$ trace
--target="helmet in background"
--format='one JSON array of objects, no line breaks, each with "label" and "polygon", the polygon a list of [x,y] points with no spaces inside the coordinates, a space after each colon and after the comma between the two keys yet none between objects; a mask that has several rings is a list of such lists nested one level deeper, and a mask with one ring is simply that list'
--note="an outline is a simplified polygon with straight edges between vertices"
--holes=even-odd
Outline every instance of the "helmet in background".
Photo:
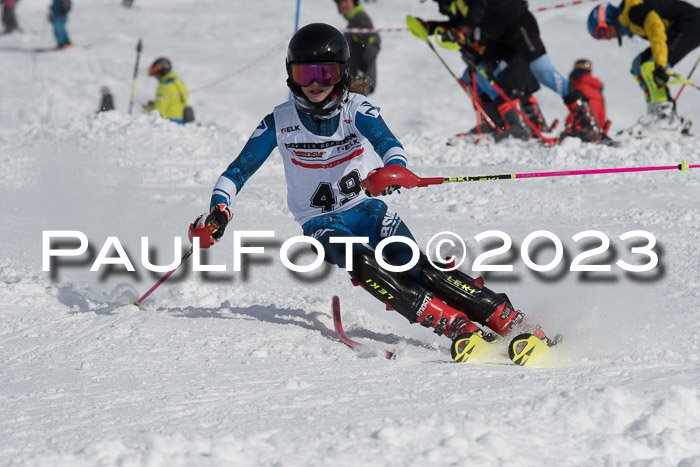
[{"label": "helmet in background", "polygon": [[610,28],[619,28],[619,24],[617,18],[620,12],[619,9],[607,3],[603,3],[593,8],[589,15],[587,23],[589,32],[592,37],[596,39],[611,39]]},{"label": "helmet in background", "polygon": [[151,76],[155,75],[158,76],[162,76],[172,71],[172,65],[169,59],[163,57],[159,57],[161,58],[156,59],[148,70],[148,75]]}]

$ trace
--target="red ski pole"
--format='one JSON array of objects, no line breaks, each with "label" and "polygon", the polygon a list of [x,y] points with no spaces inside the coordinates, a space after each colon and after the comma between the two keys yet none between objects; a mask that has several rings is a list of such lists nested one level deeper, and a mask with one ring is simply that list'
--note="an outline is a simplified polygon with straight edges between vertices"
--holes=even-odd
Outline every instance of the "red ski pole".
[{"label": "red ski pole", "polygon": [[492,128],[499,133],[502,131],[487,114],[483,107],[470,92],[468,85],[461,79],[457,76],[434,47],[430,41],[426,38],[426,42],[430,48],[450,74],[458,83],[460,86],[471,99],[476,111],[478,111]]},{"label": "red ski pole", "polygon": [[481,181],[506,180],[526,178],[556,177],[567,176],[649,171],[678,170],[685,174],[688,169],[695,168],[700,168],[700,164],[696,165],[688,165],[684,159],[679,165],[666,166],[598,169],[527,173],[448,177],[437,177],[423,178],[418,176],[405,167],[393,165],[383,168],[361,182],[361,186],[374,196],[378,196],[383,190],[392,185],[398,185],[407,189],[432,185],[439,185],[445,183]]},{"label": "red ski pole", "polygon": [[[188,231],[188,236],[191,243],[195,237],[200,238],[200,248],[209,248],[212,242],[211,234],[216,231],[216,225],[212,224],[201,228],[195,228],[193,224],[191,224]],[[192,246],[186,254],[181,258],[181,262],[173,270],[169,271],[160,279],[142,296],[137,300],[130,303],[142,308],[142,302],[162,284],[190,257],[193,252],[193,248]]]},{"label": "red ski pole", "polygon": [[427,30],[422,22],[416,18],[411,16],[407,16],[406,20],[408,28],[414,36],[426,42],[429,47],[444,67],[457,82],[463,90],[471,99],[476,111],[482,115],[483,117],[494,130],[500,133],[502,130],[495,125],[495,124],[485,111],[479,102],[472,95],[467,84],[455,74],[451,68],[433,46],[429,39]]},{"label": "red ski pole", "polygon": [[174,269],[168,272],[160,279],[142,296],[137,300],[130,303],[142,308],[142,302],[154,291],[172,275],[191,255],[194,251],[191,247],[188,252],[183,256],[179,265]]},{"label": "red ski pole", "polygon": [[[478,101],[479,105],[481,105],[481,100],[479,96],[478,91],[475,72],[472,70],[471,74],[472,86],[472,98],[474,101]],[[480,115],[477,111],[476,114],[477,139],[477,143],[481,137],[481,120]]]}]

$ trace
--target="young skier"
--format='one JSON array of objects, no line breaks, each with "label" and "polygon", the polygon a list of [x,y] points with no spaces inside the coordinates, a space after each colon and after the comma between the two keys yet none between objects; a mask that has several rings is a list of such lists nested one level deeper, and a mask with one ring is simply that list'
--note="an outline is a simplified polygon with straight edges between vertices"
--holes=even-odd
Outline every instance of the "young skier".
[{"label": "young skier", "polygon": [[[585,141],[595,142],[600,139],[601,133],[585,97],[575,90],[570,92],[567,81],[552,65],[540,36],[538,24],[524,0],[435,0],[438,4],[440,12],[448,16],[449,21],[424,21],[428,34],[433,34],[438,27],[444,29],[448,35],[456,36],[461,44],[467,44],[474,41],[486,46],[482,57],[471,55],[468,61],[478,65],[479,60],[485,62],[502,60],[506,63],[512,63],[517,57],[523,60],[538,82],[560,95],[580,131],[576,136]],[[519,128],[518,136],[524,139],[529,138],[530,127],[523,125],[513,105],[520,105],[517,100],[511,101],[502,98],[486,79],[477,72],[477,84],[481,93],[488,95],[495,103],[502,118],[509,126]],[[497,72],[493,70],[491,77]]]},{"label": "young skier", "polygon": [[71,8],[71,0],[53,0],[50,8],[49,21],[53,24],[54,32],[57,43],[57,49],[65,49],[70,47],[73,45],[66,30],[66,24],[68,20],[68,14]]},{"label": "young skier", "polygon": [[[593,113],[603,133],[602,142],[611,143],[612,141],[607,135],[607,131],[610,125],[606,115],[605,101],[603,95],[603,85],[599,78],[595,77],[592,72],[593,68],[592,62],[587,59],[580,59],[575,62],[573,69],[568,76],[570,88],[576,89],[586,96]],[[563,133],[564,137],[570,133],[576,135],[579,131],[575,128],[569,128],[576,126],[570,115],[566,122],[567,129]]]},{"label": "young skier", "polygon": [[684,123],[675,110],[675,103],[669,94],[667,84],[670,77],[667,72],[668,67],[673,67],[685,56],[700,45],[700,8],[680,0],[623,0],[618,7],[607,4],[597,5],[591,12],[588,19],[588,31],[596,39],[617,39],[621,46],[623,36],[631,37],[637,35],[650,41],[650,46],[633,59],[631,72],[636,78],[643,91],[647,104],[647,115],[640,119],[640,125],[652,128],[675,130],[684,130]]},{"label": "young skier", "polygon": [[191,110],[187,105],[188,101],[188,92],[187,88],[172,70],[172,65],[169,59],[162,57],[155,60],[148,70],[148,75],[157,79],[159,83],[156,93],[156,97],[154,101],[149,101],[143,108],[145,112],[150,112],[157,109],[161,117],[168,119],[177,123],[184,124],[194,120],[193,114]]},{"label": "young skier", "polygon": [[[378,33],[346,33],[346,39],[350,46],[350,74],[352,79],[362,78],[364,75],[372,81],[366,93],[372,94],[376,88],[377,78],[377,73],[376,60],[380,49],[381,41]],[[360,28],[373,29],[374,27],[370,18],[363,6],[359,4],[359,0],[334,0],[337,5],[339,13],[343,15],[347,21],[347,28]]]},{"label": "young skier", "polygon": [[[288,207],[305,234],[318,240],[324,248],[326,261],[346,269],[345,244],[332,242],[332,238],[367,237],[370,248],[357,244],[352,245],[352,271],[347,272],[371,294],[407,318],[452,339],[452,355],[457,360],[465,360],[476,347],[495,338],[475,325],[475,321],[504,336],[522,322],[523,315],[514,309],[507,298],[484,287],[482,282],[458,271],[444,272],[433,267],[422,254],[415,267],[398,275],[379,267],[372,250],[384,239],[395,235],[414,239],[405,222],[379,198],[373,197],[361,188],[363,182],[378,180],[405,168],[407,160],[404,149],[386,125],[376,107],[362,95],[349,91],[349,47],[342,33],[328,24],[316,23],[299,28],[290,41],[286,58],[287,83],[294,99],[278,106],[262,120],[238,156],[220,177],[213,190],[209,212],[198,217],[190,229],[199,229],[214,225],[210,240],[211,245],[220,239],[233,216],[231,205],[247,181],[277,147],[282,158],[287,182]],[[394,265],[406,265],[413,256],[411,246],[393,241],[382,251],[387,262]],[[385,182],[374,194],[387,196],[400,187]],[[543,333],[539,337],[547,342]]]}]

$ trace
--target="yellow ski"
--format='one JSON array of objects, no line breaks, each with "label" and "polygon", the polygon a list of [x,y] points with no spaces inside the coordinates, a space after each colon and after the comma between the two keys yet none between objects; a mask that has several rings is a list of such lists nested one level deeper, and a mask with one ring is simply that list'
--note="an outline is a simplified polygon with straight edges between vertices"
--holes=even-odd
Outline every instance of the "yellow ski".
[{"label": "yellow ski", "polygon": [[492,347],[491,341],[484,340],[483,333],[481,332],[471,332],[458,337],[454,340],[451,346],[451,356],[455,362],[463,363],[473,359],[477,359],[489,351]]},{"label": "yellow ski", "polygon": [[544,339],[539,338],[534,335],[529,333],[525,333],[517,336],[511,340],[508,349],[508,353],[511,360],[516,364],[522,366],[527,366],[536,365],[543,362],[542,357],[549,352],[551,346],[556,344],[561,340],[561,336],[556,336],[554,340]]}]

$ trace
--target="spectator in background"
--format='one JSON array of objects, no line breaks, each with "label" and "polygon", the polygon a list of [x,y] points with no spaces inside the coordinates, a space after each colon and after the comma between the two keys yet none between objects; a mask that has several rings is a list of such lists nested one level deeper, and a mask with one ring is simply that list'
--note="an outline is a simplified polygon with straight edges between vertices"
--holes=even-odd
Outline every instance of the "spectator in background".
[{"label": "spectator in background", "polygon": [[3,25],[4,33],[7,34],[14,32],[21,32],[21,29],[19,28],[15,12],[16,0],[2,0],[2,21]]},{"label": "spectator in background", "polygon": [[[611,122],[607,120],[605,102],[603,91],[604,86],[600,79],[593,75],[593,66],[590,60],[584,58],[576,61],[572,70],[569,75],[569,91],[577,90],[581,92],[587,100],[602,132],[601,142],[612,145],[614,144],[611,138],[607,135]],[[567,129],[574,124],[573,118],[570,114],[566,121],[566,125]],[[572,129],[564,133],[566,134],[575,133]]]},{"label": "spectator in background", "polygon": [[585,95],[600,127],[605,131],[609,124],[606,116],[605,101],[603,95],[603,85],[599,78],[596,77],[592,74],[593,68],[592,62],[587,59],[578,59],[575,63],[573,68],[569,76],[569,85],[571,89],[577,89]]},{"label": "spectator in background", "polygon": [[172,70],[172,66],[171,62],[168,58],[162,57],[155,60],[148,71],[148,75],[156,78],[159,82],[156,94],[156,99],[150,102],[144,106],[144,112],[150,112],[157,109],[162,118],[168,119],[177,123],[184,124],[194,120],[194,116],[192,108],[187,105],[189,95],[186,85],[180,81]]},{"label": "spectator in background", "polygon": [[110,90],[106,85],[101,88],[101,100],[100,105],[96,113],[115,110],[114,102],[112,94]]},{"label": "spectator in background", "polygon": [[[371,80],[366,92],[370,94],[375,90],[377,81],[376,59],[380,49],[380,36],[376,33],[345,33],[346,39],[350,47],[350,75],[353,80],[360,79],[367,77]],[[348,21],[347,28],[360,28],[373,29],[373,23],[362,5],[359,5],[359,0],[335,0],[339,11],[345,18]]]},{"label": "spectator in background", "polygon": [[53,0],[50,9],[49,20],[53,25],[55,35],[57,43],[57,49],[65,49],[73,45],[69,37],[66,29],[66,25],[68,18],[68,14],[71,8],[71,0]]}]

